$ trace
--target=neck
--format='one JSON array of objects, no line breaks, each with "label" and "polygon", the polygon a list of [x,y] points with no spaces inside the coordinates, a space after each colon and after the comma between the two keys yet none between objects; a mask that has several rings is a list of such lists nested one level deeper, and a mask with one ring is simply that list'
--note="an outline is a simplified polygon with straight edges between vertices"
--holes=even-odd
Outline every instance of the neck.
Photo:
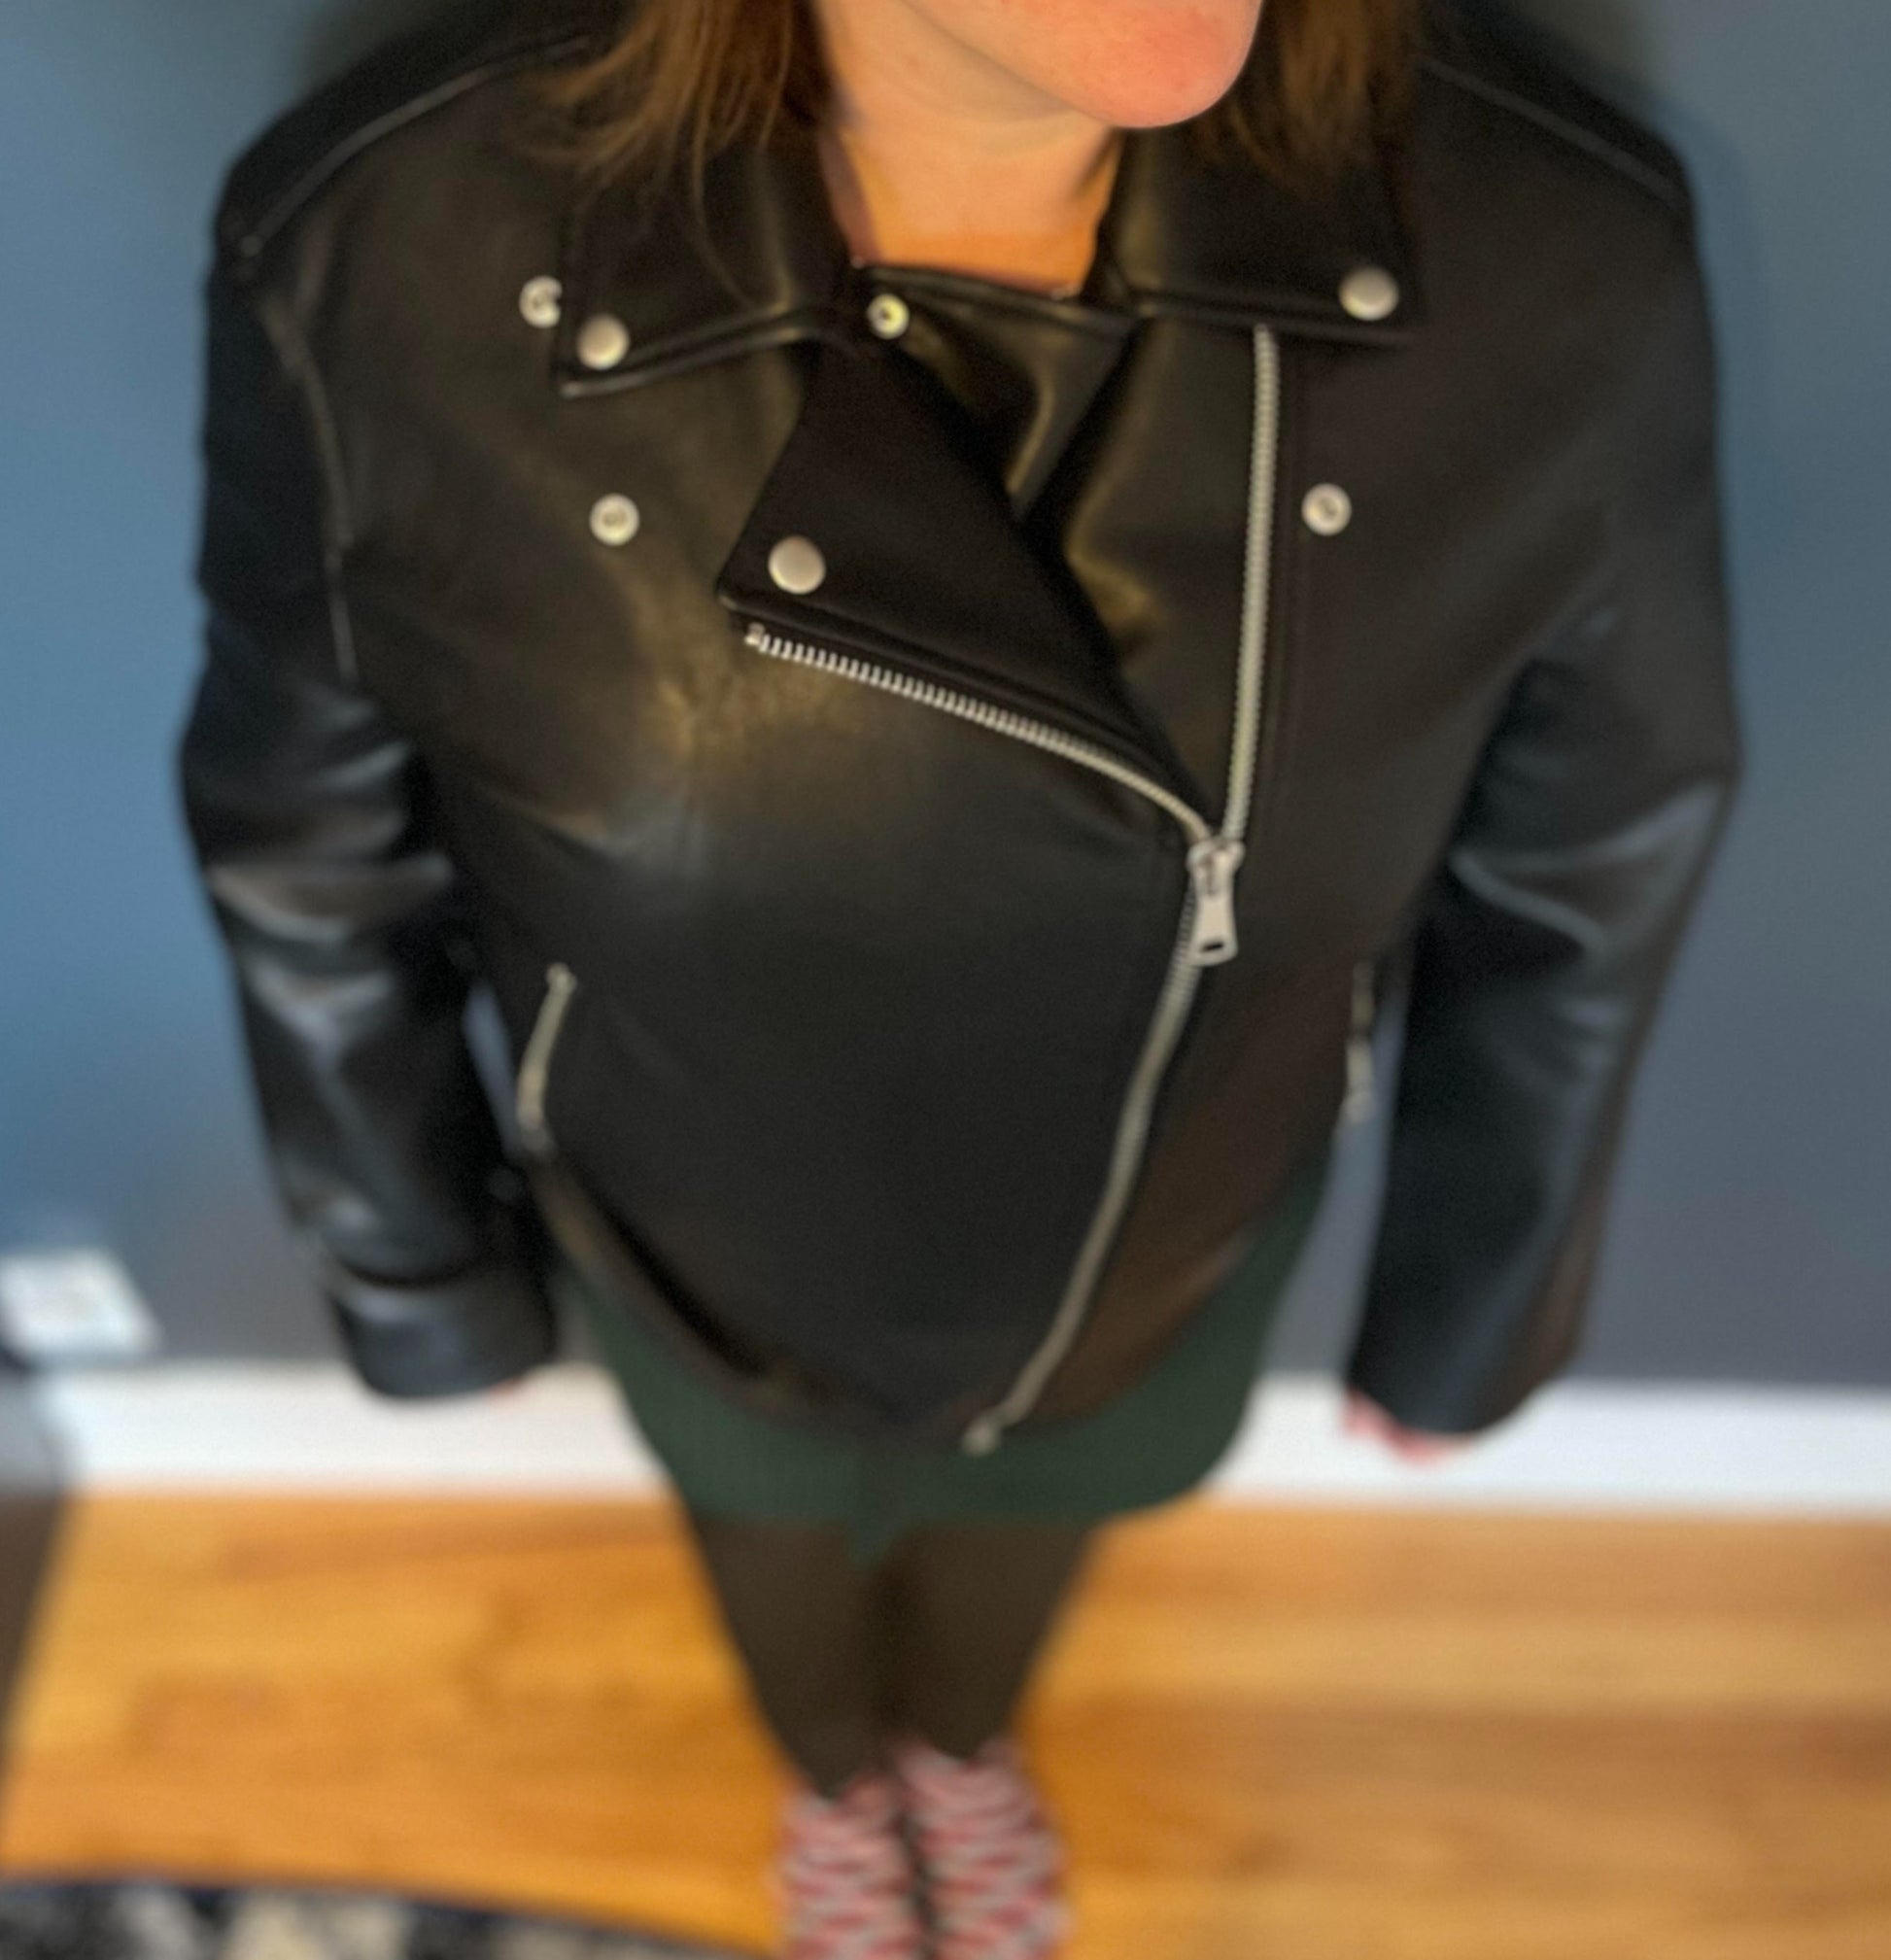
[{"label": "neck", "polygon": [[1111,125],[1071,110],[950,36],[903,0],[816,0],[833,98],[820,137],[822,164],[836,217],[856,261],[933,265],[1045,291],[1072,291],[1083,281],[1094,253],[1096,228],[1114,180],[1118,138]]}]

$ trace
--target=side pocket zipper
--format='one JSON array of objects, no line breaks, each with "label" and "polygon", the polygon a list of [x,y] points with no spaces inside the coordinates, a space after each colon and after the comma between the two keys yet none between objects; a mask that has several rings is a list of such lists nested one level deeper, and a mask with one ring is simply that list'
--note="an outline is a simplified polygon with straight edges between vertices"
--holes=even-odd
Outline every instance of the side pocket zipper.
[{"label": "side pocket zipper", "polygon": [[1352,1018],[1347,1049],[1347,1086],[1339,1118],[1342,1126],[1363,1121],[1372,1114],[1375,1104],[1373,1031],[1376,1018],[1376,991],[1374,963],[1370,960],[1357,961],[1353,974]]},{"label": "side pocket zipper", "polygon": [[550,1064],[565,1015],[578,983],[572,970],[562,961],[554,961],[547,967],[546,989],[519,1066],[515,1091],[515,1113],[524,1148],[536,1156],[548,1156],[556,1146],[545,1120],[545,1102]]}]

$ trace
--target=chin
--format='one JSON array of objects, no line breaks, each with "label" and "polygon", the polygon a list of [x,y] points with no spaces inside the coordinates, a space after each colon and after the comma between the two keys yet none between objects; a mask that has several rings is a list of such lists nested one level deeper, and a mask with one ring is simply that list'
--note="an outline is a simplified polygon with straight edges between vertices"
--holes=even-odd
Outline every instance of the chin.
[{"label": "chin", "polygon": [[1085,0],[1082,33],[1055,45],[1063,37],[1047,36],[1034,80],[1071,107],[1120,127],[1152,127],[1183,121],[1213,107],[1237,80],[1250,54],[1260,13],[1259,0]]}]

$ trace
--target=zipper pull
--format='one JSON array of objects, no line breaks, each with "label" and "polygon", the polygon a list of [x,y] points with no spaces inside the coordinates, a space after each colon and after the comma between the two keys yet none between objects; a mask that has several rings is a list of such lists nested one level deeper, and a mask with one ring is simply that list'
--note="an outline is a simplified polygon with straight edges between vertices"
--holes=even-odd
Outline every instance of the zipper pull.
[{"label": "zipper pull", "polygon": [[998,1448],[1003,1438],[1004,1424],[995,1411],[987,1410],[977,1417],[962,1433],[960,1447],[968,1454],[975,1456],[987,1456]]},{"label": "zipper pull", "polygon": [[564,961],[553,961],[547,968],[547,985],[521,1062],[515,1092],[515,1114],[524,1145],[535,1155],[549,1154],[552,1144],[543,1115],[550,1054],[577,979]]},{"label": "zipper pull", "polygon": [[1245,855],[1245,844],[1238,839],[1216,834],[1190,845],[1186,859],[1195,889],[1196,903],[1188,949],[1190,960],[1199,965],[1224,962],[1235,955],[1237,948],[1233,905],[1233,877]]}]

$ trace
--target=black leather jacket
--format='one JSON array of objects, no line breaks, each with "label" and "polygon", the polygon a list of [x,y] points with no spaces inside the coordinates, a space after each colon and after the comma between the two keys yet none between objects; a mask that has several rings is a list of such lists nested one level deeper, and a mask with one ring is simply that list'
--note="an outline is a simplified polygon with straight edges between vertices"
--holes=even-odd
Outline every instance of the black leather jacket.
[{"label": "black leather jacket", "polygon": [[[1013,1427],[1095,1407],[1145,1370],[1243,1254],[1288,1178],[1331,1141],[1394,972],[1408,1000],[1383,1201],[1348,1378],[1409,1426],[1462,1433],[1499,1421],[1569,1357],[1582,1324],[1632,1077],[1740,772],[1717,503],[1714,358],[1687,179],[1673,150],[1495,29],[1432,11],[1410,140],[1318,204],[1176,129],[1131,134],[1084,292],[1041,299],[967,277],[851,265],[802,134],[714,163],[702,246],[683,203],[588,185],[522,143],[531,75],[588,47],[598,20],[568,8],[478,5],[378,52],[275,121],[230,169],[215,224],[200,567],[209,650],[179,754],[186,817],[232,968],[276,1182],[361,1379],[393,1396],[466,1392],[524,1371],[555,1349],[544,1273],[554,1245],[751,1405],[852,1432],[994,1448]],[[484,1074],[463,1010],[489,985],[514,1080]]]}]

